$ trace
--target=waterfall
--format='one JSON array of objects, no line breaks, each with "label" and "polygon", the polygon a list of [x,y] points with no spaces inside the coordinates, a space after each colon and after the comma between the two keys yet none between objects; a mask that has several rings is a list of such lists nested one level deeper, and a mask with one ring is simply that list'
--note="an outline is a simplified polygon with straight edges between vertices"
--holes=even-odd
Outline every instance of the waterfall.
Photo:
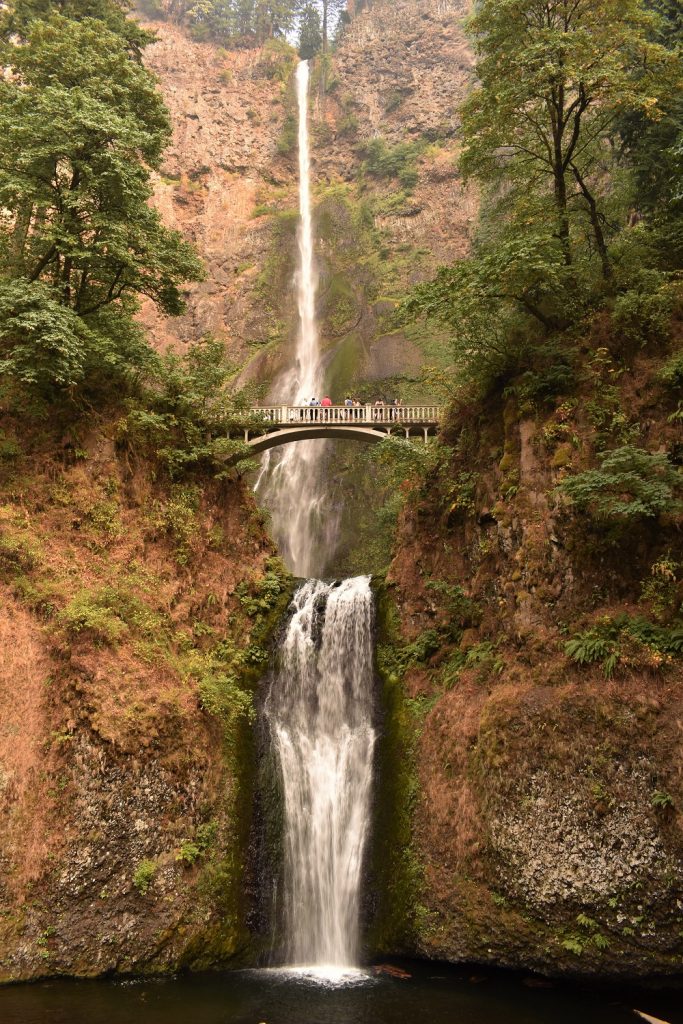
[{"label": "waterfall", "polygon": [[375,732],[372,723],[373,646],[373,603],[369,577],[359,577],[334,584],[308,579],[297,592],[281,653],[281,665],[274,677],[266,703],[266,715],[280,767],[283,791],[285,828],[284,909],[288,960],[294,964],[340,969],[355,964],[358,958],[360,897],[363,857],[369,823]]},{"label": "waterfall", "polygon": [[[272,514],[273,533],[283,556],[295,575],[307,578],[320,570],[322,552],[332,553],[336,547],[339,515],[332,503],[326,500],[330,492],[329,483],[323,476],[325,441],[307,441],[289,445],[276,453],[266,453],[255,487],[259,498]],[[276,400],[288,404],[302,404],[314,397],[322,398],[323,377],[319,336],[316,319],[316,301],[318,278],[315,261],[310,179],[311,173],[308,114],[309,80],[309,63],[303,60],[297,68],[296,83],[299,120],[299,191],[298,266],[294,281],[297,297],[299,323],[294,366],[283,374],[276,387]]]},{"label": "waterfall", "polygon": [[[309,578],[324,571],[337,544],[339,521],[324,473],[324,450],[329,442],[320,440],[292,443],[270,458],[268,453],[256,485],[257,494],[271,511],[273,532],[279,548],[294,574],[308,579],[296,593],[277,671],[274,675],[264,708],[280,770],[284,805],[283,909],[287,960],[333,978],[358,961],[360,897],[364,849],[369,822],[375,735],[372,720],[373,648],[373,602],[368,576],[332,584]],[[277,400],[297,405],[322,396],[323,371],[316,315],[317,273],[314,250],[308,117],[309,64],[301,61],[296,75],[299,116],[299,194],[298,267],[295,279],[299,325],[294,366],[278,381]]]}]

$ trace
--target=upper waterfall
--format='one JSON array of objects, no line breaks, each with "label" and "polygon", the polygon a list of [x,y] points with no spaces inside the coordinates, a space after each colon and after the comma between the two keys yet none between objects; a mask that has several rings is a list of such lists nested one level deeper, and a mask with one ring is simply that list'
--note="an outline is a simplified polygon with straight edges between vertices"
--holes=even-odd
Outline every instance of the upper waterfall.
[{"label": "upper waterfall", "polygon": [[296,398],[298,402],[308,400],[320,389],[320,356],[315,304],[318,285],[318,277],[315,265],[310,180],[311,175],[308,118],[308,104],[310,71],[308,61],[302,61],[297,68],[296,83],[299,118],[298,140],[299,144],[299,197],[300,219],[298,234],[299,262],[296,279],[299,326],[296,372],[298,376]]},{"label": "upper waterfall", "polygon": [[[325,506],[329,487],[324,477],[321,455],[326,441],[305,441],[274,454],[266,453],[255,487],[258,497],[271,512],[273,533],[283,556],[295,575],[305,577],[320,575],[326,563],[324,554],[334,550],[338,541],[339,510]],[[322,396],[323,372],[316,309],[318,274],[316,266],[311,188],[311,163],[308,110],[309,102],[310,68],[307,61],[302,61],[297,68],[296,83],[299,123],[299,224],[297,236],[298,258],[294,282],[297,297],[298,327],[294,362],[276,384],[277,399],[282,403],[301,404]]]}]

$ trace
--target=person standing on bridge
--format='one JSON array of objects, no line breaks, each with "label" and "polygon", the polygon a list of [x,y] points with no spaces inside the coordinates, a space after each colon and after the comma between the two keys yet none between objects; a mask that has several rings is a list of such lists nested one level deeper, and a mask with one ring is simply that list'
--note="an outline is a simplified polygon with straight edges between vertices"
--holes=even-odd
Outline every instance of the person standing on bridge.
[{"label": "person standing on bridge", "polygon": [[322,415],[325,422],[328,422],[331,418],[331,414],[330,410],[332,406],[332,402],[329,396],[324,396],[321,402],[321,404],[323,411]]}]

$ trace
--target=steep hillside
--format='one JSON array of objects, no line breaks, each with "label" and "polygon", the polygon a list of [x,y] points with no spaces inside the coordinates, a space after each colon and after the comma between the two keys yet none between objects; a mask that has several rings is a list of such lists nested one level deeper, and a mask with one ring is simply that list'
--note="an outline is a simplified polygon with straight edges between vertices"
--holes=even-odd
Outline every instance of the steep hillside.
[{"label": "steep hillside", "polygon": [[293,57],[286,50],[226,51],[210,43],[195,43],[184,30],[170,22],[154,22],[152,26],[159,39],[146,53],[146,63],[157,76],[173,122],[173,143],[165,155],[163,174],[156,180],[156,202],[167,224],[181,230],[196,246],[206,266],[206,281],[189,290],[187,315],[177,319],[157,318],[148,307],[144,319],[157,346],[189,342],[209,333],[228,341],[237,359],[244,360],[258,344],[268,341],[270,324],[263,314],[258,278],[273,243],[267,222],[257,216],[265,185],[292,185],[292,167],[278,157],[278,142],[286,115],[284,97]]},{"label": "steep hillside", "polygon": [[[405,947],[439,958],[504,964],[554,973],[648,975],[680,973],[683,882],[683,680],[680,612],[683,582],[680,506],[671,501],[669,512],[615,522],[608,533],[590,511],[573,509],[555,488],[591,463],[606,444],[653,445],[680,465],[681,427],[676,412],[677,386],[664,366],[677,365],[681,336],[679,319],[669,344],[633,359],[624,358],[621,339],[601,317],[584,347],[575,392],[553,403],[530,404],[496,395],[462,409],[448,428],[442,462],[410,496],[385,590],[380,664],[406,747],[413,750],[411,768],[402,767],[403,825],[383,823],[384,857],[393,858],[385,907],[406,906],[406,891],[413,892]],[[620,499],[626,501],[634,479],[622,478]]]},{"label": "steep hillside", "polygon": [[0,638],[4,654],[0,671],[0,867],[0,980],[15,980],[59,973],[89,975],[228,963],[247,949],[244,850],[248,842],[253,768],[249,727],[251,692],[266,660],[270,623],[278,618],[289,583],[277,565],[251,496],[239,485],[154,484],[150,464],[114,442],[115,425],[102,420],[72,432],[58,447],[41,437],[24,437],[21,455],[10,423],[4,421],[0,542]]},{"label": "steep hillside", "polygon": [[[456,109],[467,88],[471,62],[461,24],[467,3],[377,2],[351,22],[333,56],[324,97],[317,86],[312,102],[313,152],[321,285],[319,305],[324,343],[329,353],[329,388],[337,392],[375,380],[384,391],[395,388],[397,378],[415,376],[425,357],[420,340],[386,328],[386,315],[407,284],[428,277],[438,263],[465,254],[476,209],[475,197],[463,190],[454,163],[458,150]],[[237,359],[250,361],[250,376],[272,382],[290,359],[297,315],[292,293],[296,246],[297,177],[295,108],[291,77],[296,55],[279,44],[256,50],[229,51],[190,39],[185,30],[169,22],[153,22],[159,41],[147,51],[146,62],[158,77],[173,119],[174,139],[156,188],[156,201],[166,221],[193,239],[207,267],[207,280],[191,289],[187,316],[174,321],[145,316],[157,345],[189,341],[209,332],[229,341]],[[380,160],[368,168],[367,143],[380,146]],[[405,79],[406,59],[410,61],[411,81]]]}]

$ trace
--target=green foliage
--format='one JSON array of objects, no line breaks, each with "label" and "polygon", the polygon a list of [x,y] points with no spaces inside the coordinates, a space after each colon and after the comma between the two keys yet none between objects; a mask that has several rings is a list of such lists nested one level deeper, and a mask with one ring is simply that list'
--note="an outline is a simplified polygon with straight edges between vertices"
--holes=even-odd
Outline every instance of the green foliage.
[{"label": "green foliage", "polygon": [[585,941],[582,936],[569,936],[562,940],[561,944],[564,949],[578,956],[579,956],[584,952]]},{"label": "green foliage", "polygon": [[674,801],[670,794],[666,792],[657,790],[659,791],[655,791],[651,799],[651,803],[653,807],[663,809],[675,806],[674,805]]},{"label": "green foliage", "polygon": [[199,520],[198,515],[200,510],[201,492],[198,486],[177,484],[172,487],[167,501],[156,500],[152,503],[148,515],[149,522],[155,529],[169,535],[174,543],[176,559],[180,565],[187,565],[191,558],[193,542],[199,531]]},{"label": "green foliage", "polygon": [[654,270],[641,272],[637,286],[618,296],[614,303],[613,314],[614,327],[627,344],[643,347],[649,342],[664,342],[671,332],[671,319],[674,302],[673,294],[663,275]]},{"label": "green foliage", "polygon": [[242,689],[234,677],[217,672],[208,672],[199,679],[200,700],[204,710],[222,720],[224,724],[229,725],[242,717],[251,723],[255,720],[255,708],[252,694]]},{"label": "green foliage", "polygon": [[674,354],[661,368],[658,374],[658,380],[664,387],[675,395],[680,395],[683,391],[683,351],[679,351]]},{"label": "green foliage", "polygon": [[278,153],[281,155],[287,155],[293,152],[296,148],[298,135],[297,120],[295,116],[291,114],[285,118],[277,144]]},{"label": "green foliage", "polygon": [[134,631],[144,636],[160,639],[164,631],[163,619],[126,587],[107,586],[96,590],[83,589],[75,594],[60,613],[57,619],[70,636],[84,636],[98,644],[114,645]]},{"label": "green foliage", "polygon": [[644,619],[622,615],[614,618],[606,617],[594,626],[570,639],[565,645],[565,654],[581,666],[600,663],[606,677],[611,678],[618,667],[625,667],[644,663],[655,670],[672,663],[673,659],[683,655],[683,623],[678,622],[666,627],[654,624]]},{"label": "green foliage", "polygon": [[626,445],[600,455],[600,467],[567,478],[559,484],[557,490],[571,499],[578,509],[585,510],[598,521],[626,524],[665,513],[677,515],[682,505],[676,496],[683,482],[680,473],[671,463],[666,454],[649,452],[631,445]]},{"label": "green foliage", "polygon": [[23,384],[43,390],[74,387],[98,359],[113,369],[135,349],[134,365],[141,363],[143,346],[132,324],[135,296],[148,295],[165,313],[179,313],[183,309],[179,288],[182,281],[200,276],[200,264],[188,245],[165,227],[151,204],[150,170],[157,168],[170,133],[169,122],[155,82],[129,50],[127,39],[91,19],[55,15],[30,21],[25,46],[4,45],[4,59],[11,71],[0,84],[0,246],[8,280],[2,286],[4,371]]},{"label": "green foliage", "polygon": [[289,590],[291,577],[281,560],[277,558],[271,558],[266,565],[266,570],[264,574],[250,581],[245,581],[239,584],[236,591],[242,607],[250,618],[255,618],[271,611],[279,602],[284,594]]},{"label": "green foliage", "polygon": [[224,343],[207,337],[189,348],[181,355],[169,352],[154,360],[136,398],[130,400],[130,411],[119,427],[119,438],[134,447],[140,447],[158,460],[173,480],[181,479],[194,471],[210,472],[220,476],[231,464],[249,457],[250,450],[244,442],[230,437],[231,432],[241,432],[251,421],[250,409],[260,391],[254,384],[240,389],[235,386],[238,369],[227,357]]},{"label": "green foliage", "polygon": [[454,363],[452,374],[460,387],[466,384],[483,396],[494,386],[535,365],[537,359],[554,367],[555,382],[546,380],[528,379],[527,389],[540,395],[552,391],[554,386],[566,387],[569,379],[566,353],[558,358],[557,347],[552,352],[539,332],[562,328],[581,313],[575,287],[568,275],[559,242],[528,231],[522,236],[510,232],[490,245],[482,245],[476,254],[450,267],[442,267],[434,280],[418,286],[402,304],[399,315],[410,319],[421,318],[450,331]]},{"label": "green foliage", "polygon": [[431,579],[426,581],[425,588],[434,592],[439,595],[439,603],[451,620],[456,633],[465,628],[474,625],[480,621],[481,615],[481,610],[477,604],[466,595],[462,587],[458,584],[453,584],[443,580]]},{"label": "green foliage", "polygon": [[384,138],[374,138],[361,146],[361,154],[364,158],[363,168],[367,174],[377,178],[393,178],[398,180],[404,190],[409,193],[414,189],[419,177],[416,167],[416,163],[421,151],[419,146],[410,142],[389,145]]},{"label": "green foliage", "polygon": [[[656,119],[658,93],[674,84],[678,63],[673,53],[651,39],[658,19],[637,0],[589,0],[548,6],[543,0],[512,0],[504,5],[494,0],[482,0],[470,24],[477,54],[476,73],[479,84],[463,109],[463,130],[466,146],[462,164],[466,172],[492,184],[504,179],[513,187],[505,202],[512,205],[530,191],[551,197],[544,219],[549,237],[557,236],[567,267],[573,262],[576,244],[585,232],[590,234],[605,280],[612,275],[605,234],[604,195],[599,192],[608,188],[606,175],[597,173],[605,168],[605,141],[614,138],[616,114],[628,109]],[[649,75],[640,73],[646,63]]]},{"label": "green foliage", "polygon": [[128,632],[128,626],[121,616],[120,612],[117,592],[109,587],[99,592],[83,591],[75,595],[59,615],[59,620],[71,636],[84,636],[98,644],[113,645],[120,641]]},{"label": "green foliage", "polygon": [[218,823],[215,819],[197,826],[193,840],[187,840],[182,843],[175,856],[176,862],[180,862],[189,867],[193,865],[198,860],[206,855],[215,842],[218,830]]},{"label": "green foliage", "polygon": [[[173,4],[175,16],[183,16],[190,27],[195,38],[212,40],[233,46],[257,46],[275,38],[282,40],[293,30],[300,5],[299,0],[176,0]],[[161,10],[169,10],[169,0],[160,0]]]},{"label": "green foliage", "polygon": [[157,863],[153,860],[145,859],[138,864],[133,876],[132,882],[139,895],[145,896],[149,890],[151,886],[158,869]]},{"label": "green foliage", "polygon": [[5,530],[0,533],[0,578],[8,579],[29,573],[35,568],[38,560],[36,554],[28,543],[23,538],[15,536]]},{"label": "green foliage", "polygon": [[298,51],[301,59],[308,60],[317,55],[323,46],[322,27],[320,13],[316,4],[312,2],[306,2],[303,8],[299,23],[299,44]]},{"label": "green foliage", "polygon": [[[586,0],[548,5],[542,0],[481,0],[469,24],[477,57],[477,84],[463,108],[463,171],[482,186],[483,198],[477,237],[470,257],[440,271],[435,280],[418,286],[399,310],[404,319],[422,319],[449,332],[452,339],[451,397],[457,402],[475,401],[507,386],[523,405],[533,406],[572,390],[577,369],[576,329],[597,306],[609,304],[616,333],[626,351],[668,337],[673,293],[665,268],[677,265],[667,251],[677,215],[683,243],[683,219],[672,210],[667,213],[667,236],[653,213],[633,228],[629,218],[639,199],[627,170],[629,152],[618,134],[626,116],[637,115],[642,125],[657,126],[662,110],[673,111],[682,66],[675,41],[663,44],[657,34],[663,21],[638,0]],[[667,189],[676,189],[670,163]],[[378,146],[376,155],[380,165],[385,152]],[[660,200],[650,209],[663,215]],[[671,131],[676,118],[667,114]]]},{"label": "green foliage", "polygon": [[[54,14],[52,4],[16,3],[6,14],[0,46],[7,72],[0,83],[0,298],[0,366],[6,386],[51,397],[77,388],[115,392],[148,359],[148,349],[134,320],[138,296],[147,296],[166,314],[182,312],[181,282],[201,277],[200,265],[190,246],[165,226],[151,204],[150,172],[158,167],[171,127],[154,79],[140,63],[139,49],[150,37],[124,18],[125,6],[105,1],[63,3],[64,14]],[[18,26],[25,40],[17,47],[9,28]]]},{"label": "green foliage", "polygon": [[668,553],[659,558],[651,567],[649,577],[642,584],[640,601],[650,603],[656,616],[664,619],[676,614],[680,611],[679,578],[682,566]]}]

